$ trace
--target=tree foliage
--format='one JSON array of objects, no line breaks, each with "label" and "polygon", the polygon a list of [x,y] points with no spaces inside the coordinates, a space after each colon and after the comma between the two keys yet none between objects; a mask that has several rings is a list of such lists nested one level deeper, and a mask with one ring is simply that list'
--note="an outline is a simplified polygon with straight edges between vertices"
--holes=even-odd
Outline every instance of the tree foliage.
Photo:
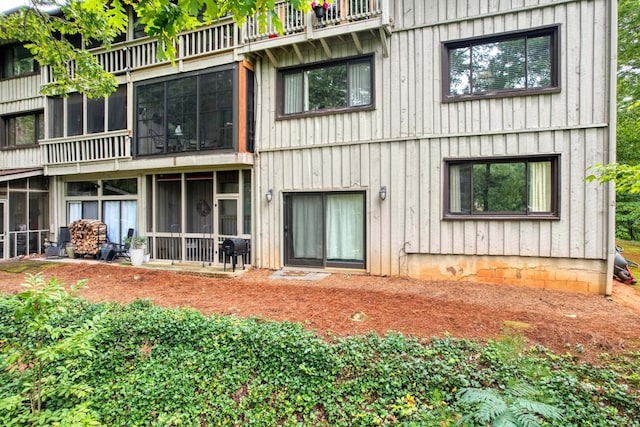
[{"label": "tree foliage", "polygon": [[618,5],[618,69],[617,92],[617,164],[597,165],[591,168],[591,174],[587,177],[587,181],[615,182],[617,191],[616,202],[616,235],[620,238],[635,240],[640,236],[640,107],[640,58],[640,3],[636,0],[619,0]]},{"label": "tree foliage", "polygon": [[[80,36],[85,40],[90,40],[107,49],[118,35],[126,31],[128,23],[128,8],[132,8],[146,34],[157,39],[159,57],[173,61],[176,55],[176,37],[179,33],[230,15],[239,25],[243,24],[247,16],[257,15],[259,24],[264,26],[270,15],[278,30],[283,30],[275,11],[275,0],[112,0],[108,2],[101,0],[29,0],[29,6],[8,14],[0,14],[0,40],[23,42],[41,65],[50,67],[54,82],[43,87],[43,93],[61,95],[76,91],[95,98],[106,96],[115,90],[117,83],[115,77],[104,70],[93,55],[73,45],[68,39]],[[309,10],[309,2],[302,0],[286,0],[296,9]]]},{"label": "tree foliage", "polygon": [[[1,312],[12,319],[12,323],[0,325],[0,366],[8,371],[0,400],[0,421],[8,426],[46,425],[85,426],[100,425],[89,407],[88,398],[93,390],[85,382],[87,368],[78,363],[78,357],[91,357],[95,351],[92,341],[96,334],[100,315],[81,324],[68,324],[67,315],[75,300],[58,280],[53,278],[46,283],[42,275],[27,275],[22,293],[0,301]],[[85,282],[79,282],[71,286],[72,291],[78,290]]]}]

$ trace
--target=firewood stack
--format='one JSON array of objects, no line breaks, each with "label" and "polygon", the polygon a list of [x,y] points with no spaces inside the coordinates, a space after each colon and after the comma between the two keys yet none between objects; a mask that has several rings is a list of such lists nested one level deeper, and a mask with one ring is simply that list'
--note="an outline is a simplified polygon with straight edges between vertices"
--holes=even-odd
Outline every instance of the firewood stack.
[{"label": "firewood stack", "polygon": [[98,220],[81,219],[73,222],[69,225],[69,229],[75,254],[82,255],[80,256],[88,255],[95,256],[99,253],[103,243],[107,242],[107,225]]}]

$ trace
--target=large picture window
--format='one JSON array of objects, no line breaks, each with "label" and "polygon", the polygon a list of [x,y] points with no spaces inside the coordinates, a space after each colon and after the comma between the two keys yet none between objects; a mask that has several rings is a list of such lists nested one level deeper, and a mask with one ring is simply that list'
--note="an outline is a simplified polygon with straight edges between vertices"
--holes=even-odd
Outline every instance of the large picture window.
[{"label": "large picture window", "polygon": [[168,80],[139,84],[136,89],[137,125],[136,129],[137,155],[159,154],[176,152],[234,148],[234,114],[235,84],[234,69],[229,68],[223,70]]},{"label": "large picture window", "polygon": [[34,113],[6,117],[2,119],[3,123],[2,144],[3,147],[15,147],[33,145],[37,144],[38,140],[44,138],[44,117],[43,112],[36,112]]},{"label": "large picture window", "polygon": [[491,216],[525,216],[558,217],[558,160],[557,156],[547,157],[506,158],[462,160],[446,160],[445,217]]},{"label": "large picture window", "polygon": [[292,69],[282,70],[280,74],[280,115],[288,115],[331,110],[344,110],[358,108],[369,107],[373,106],[373,57],[365,57],[320,64]]},{"label": "large picture window", "polygon": [[523,32],[510,33],[488,37],[449,42],[444,44],[443,72],[444,92],[444,100],[454,100],[480,96],[503,96],[513,94],[550,91],[558,91],[558,73],[558,27],[554,26]]}]

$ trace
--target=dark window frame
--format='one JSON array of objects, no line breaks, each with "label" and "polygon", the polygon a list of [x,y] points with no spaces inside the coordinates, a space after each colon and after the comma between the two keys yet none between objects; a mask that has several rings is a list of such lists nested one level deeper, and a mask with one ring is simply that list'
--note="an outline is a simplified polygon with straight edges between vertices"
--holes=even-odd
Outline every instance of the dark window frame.
[{"label": "dark window frame", "polygon": [[[441,72],[442,90],[442,102],[455,102],[475,99],[509,97],[514,96],[522,96],[540,94],[557,93],[561,91],[561,83],[560,74],[561,66],[560,61],[561,55],[560,24],[540,27],[524,30],[519,30],[487,36],[475,37],[443,42],[441,49],[441,57],[442,67]],[[450,52],[456,49],[506,41],[539,37],[546,35],[551,36],[551,68],[550,72],[551,84],[546,87],[540,87],[496,90],[483,92],[457,95],[450,92]]]},{"label": "dark window frame", "polygon": [[[1,139],[0,140],[0,147],[3,149],[16,149],[37,146],[40,139],[44,137],[44,110],[36,110],[34,111],[24,112],[17,114],[6,115],[2,117],[2,128],[0,132]],[[9,124],[10,120],[22,117],[28,117],[33,115],[34,119],[34,132],[35,140],[29,144],[17,144],[9,145],[10,133]],[[42,128],[43,134],[40,135],[39,129]]]},{"label": "dark window frame", "polygon": [[[20,44],[13,43],[1,46],[0,47],[0,80],[12,79],[13,78],[19,78],[39,74],[40,70],[40,65],[31,52]],[[32,58],[33,70],[26,72],[15,73],[15,64],[17,55],[16,53],[17,49],[22,49],[28,52],[29,58]],[[7,66],[11,66],[11,70],[7,70]]]},{"label": "dark window frame", "polygon": [[[47,98],[47,103],[49,122],[49,126],[47,130],[47,139],[77,136],[87,136],[110,132],[127,130],[126,108],[124,112],[118,108],[118,102],[126,107],[128,95],[126,84],[121,84],[109,97],[93,99],[78,93],[73,93],[66,97],[54,96]],[[75,107],[79,114],[69,114],[70,102],[75,96],[79,101]],[[80,122],[74,125],[71,121],[74,117],[79,118]],[[92,124],[102,122],[102,126],[94,128]],[[96,121],[94,116],[97,111],[100,120]],[[101,103],[103,104],[96,111],[94,107]],[[76,132],[70,132],[75,126]],[[78,127],[82,129],[77,133]]]},{"label": "dark window frame", "polygon": [[[461,220],[512,219],[560,220],[560,189],[561,171],[559,154],[540,154],[538,155],[504,156],[486,157],[458,158],[443,158],[443,220]],[[450,212],[450,167],[456,165],[466,165],[512,163],[536,163],[542,161],[551,161],[551,209],[547,212],[532,212],[527,209],[523,212],[499,212],[495,211],[483,212]],[[473,182],[470,182],[470,197],[473,201]],[[528,198],[528,190],[524,194]],[[525,206],[529,206],[528,199]]]},{"label": "dark window frame", "polygon": [[[237,151],[238,146],[239,98],[239,70],[237,64],[230,64],[209,69],[156,78],[137,83],[134,87],[134,108],[137,113],[134,122],[134,149],[136,157],[147,157],[173,155],[180,153],[192,155],[201,152]],[[232,87],[228,89],[231,93],[231,115],[228,128],[222,131],[223,139],[230,137],[230,146],[218,146],[204,144],[204,140],[201,134],[201,113],[205,111],[203,103],[204,96],[201,92],[201,78],[205,78],[214,74],[228,71],[232,72]],[[171,149],[170,140],[175,137],[167,131],[168,122],[167,91],[167,84],[190,78],[195,78],[196,92],[197,96],[195,117],[196,117],[195,149],[179,150],[175,151]],[[166,132],[153,137],[163,144],[163,149],[157,144],[155,153],[141,152],[140,146],[141,140],[150,135],[141,134],[140,117],[141,111],[139,89],[161,84],[163,88],[163,116],[158,118]]]},{"label": "dark window frame", "polygon": [[[292,191],[283,193],[284,224],[283,237],[285,256],[284,260],[286,266],[294,266],[328,268],[349,268],[361,270],[366,270],[368,264],[367,249],[368,240],[367,237],[367,216],[366,218],[368,196],[366,191],[358,191],[339,190],[335,191]],[[326,228],[328,216],[327,211],[327,198],[333,195],[354,195],[362,195],[363,231],[363,239],[362,243],[363,253],[363,257],[362,261],[343,260],[329,260],[327,257],[327,249]],[[316,258],[298,258],[294,257],[293,241],[290,237],[292,222],[292,205],[293,199],[302,196],[315,196],[321,198],[322,222],[322,259]]]},{"label": "dark window frame", "polygon": [[[339,113],[343,112],[366,111],[374,110],[376,105],[375,86],[375,58],[373,54],[364,55],[319,62],[305,65],[282,68],[277,70],[277,120]],[[362,62],[367,59],[370,64],[370,81],[371,85],[370,89],[371,97],[369,104],[360,106],[352,106],[328,108],[317,110],[311,110],[284,114],[284,100],[285,86],[284,79],[286,75],[305,72],[330,66],[345,64],[347,65],[347,100],[349,91],[348,70],[349,64]],[[304,87],[301,93],[304,98]]]}]

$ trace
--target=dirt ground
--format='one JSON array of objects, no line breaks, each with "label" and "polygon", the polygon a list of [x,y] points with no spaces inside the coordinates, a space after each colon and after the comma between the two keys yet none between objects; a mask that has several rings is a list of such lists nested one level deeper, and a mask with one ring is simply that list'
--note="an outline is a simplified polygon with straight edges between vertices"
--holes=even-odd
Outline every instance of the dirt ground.
[{"label": "dirt ground", "polygon": [[[257,316],[273,320],[298,322],[323,337],[351,335],[373,331],[383,334],[392,330],[419,337],[449,336],[485,340],[499,337],[505,326],[515,326],[530,344],[541,344],[559,353],[570,352],[580,359],[595,361],[601,353],[615,353],[640,350],[640,290],[615,282],[612,298],[529,288],[456,282],[429,282],[402,278],[333,273],[320,280],[300,280],[293,274],[278,278],[272,278],[273,271],[253,269],[235,277],[219,278],[104,263],[67,262],[45,269],[45,277],[55,277],[68,285],[83,278],[88,280],[88,285],[79,295],[93,302],[114,301],[125,303],[144,298],[164,307],[192,307],[206,314],[214,313],[242,317]],[[19,291],[25,274],[1,271],[0,276],[0,292],[11,293]]]}]

